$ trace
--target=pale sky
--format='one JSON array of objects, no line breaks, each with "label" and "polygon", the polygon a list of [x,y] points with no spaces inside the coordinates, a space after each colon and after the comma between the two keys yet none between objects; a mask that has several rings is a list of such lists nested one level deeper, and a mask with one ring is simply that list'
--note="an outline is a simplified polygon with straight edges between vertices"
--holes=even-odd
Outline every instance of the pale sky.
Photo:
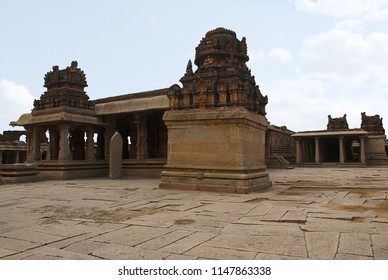
[{"label": "pale sky", "polygon": [[327,115],[337,117],[347,113],[349,128],[360,127],[361,111],[371,115],[380,114],[387,130],[388,78],[388,0],[215,0],[180,1],[176,0],[152,1],[148,0],[136,1],[123,0],[93,1],[70,0],[64,1],[42,1],[0,0],[0,131],[14,129],[7,125],[23,114],[31,111],[34,99],[38,99],[45,90],[42,77],[57,64],[61,69],[69,66],[72,60],[77,60],[80,68],[84,70],[88,83],[87,94],[93,99],[168,87],[178,82],[185,72],[188,59],[194,60],[195,49],[206,32],[220,26],[235,31],[239,39],[246,36],[250,60],[248,64],[263,94],[268,95],[267,118],[273,125],[284,125],[295,131],[326,129]]}]

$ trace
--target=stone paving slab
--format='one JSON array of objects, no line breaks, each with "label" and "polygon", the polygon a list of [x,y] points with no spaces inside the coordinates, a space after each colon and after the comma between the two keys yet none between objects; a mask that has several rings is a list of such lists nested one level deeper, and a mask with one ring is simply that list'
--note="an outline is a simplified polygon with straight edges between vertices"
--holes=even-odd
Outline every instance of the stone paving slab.
[{"label": "stone paving slab", "polygon": [[308,252],[309,257],[313,259],[334,259],[336,255],[338,247],[339,237],[339,232],[306,232],[305,235],[306,244]]},{"label": "stone paving slab", "polygon": [[271,189],[249,194],[235,194],[158,189],[159,180],[130,177],[118,180],[100,179],[85,179],[62,181],[51,181],[17,184],[4,184],[0,186],[0,259],[177,259],[365,259],[388,259],[388,167],[370,168],[298,168],[290,170],[270,170],[270,177],[273,183]]}]

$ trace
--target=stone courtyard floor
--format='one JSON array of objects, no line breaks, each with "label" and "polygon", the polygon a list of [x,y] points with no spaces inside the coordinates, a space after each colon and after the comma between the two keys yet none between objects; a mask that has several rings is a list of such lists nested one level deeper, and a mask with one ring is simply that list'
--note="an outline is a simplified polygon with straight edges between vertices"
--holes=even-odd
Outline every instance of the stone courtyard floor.
[{"label": "stone courtyard floor", "polygon": [[0,259],[194,259],[388,259],[388,168],[376,168],[298,168],[290,170],[269,170],[273,187],[260,193],[244,194],[232,194],[158,189],[158,179],[126,178],[120,180],[98,179],[85,179],[0,185]]}]

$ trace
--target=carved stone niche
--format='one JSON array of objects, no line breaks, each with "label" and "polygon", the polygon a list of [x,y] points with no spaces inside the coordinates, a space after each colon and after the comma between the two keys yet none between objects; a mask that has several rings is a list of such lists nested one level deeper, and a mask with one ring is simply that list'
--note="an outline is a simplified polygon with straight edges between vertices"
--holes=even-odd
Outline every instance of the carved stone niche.
[{"label": "carved stone niche", "polygon": [[343,117],[332,118],[331,115],[328,115],[328,120],[327,129],[330,130],[347,130],[349,129],[346,117],[346,115],[345,113]]},{"label": "carved stone niche", "polygon": [[174,85],[169,89],[168,96],[170,100],[170,110],[165,112],[163,118],[168,130],[168,150],[166,170],[162,172],[160,187],[162,188],[245,193],[259,190],[271,186],[265,164],[265,133],[269,124],[265,116],[265,106],[267,102],[267,97],[263,97],[250,72],[245,63],[248,59],[245,39],[237,40],[235,32],[222,28],[218,28],[207,33],[200,43],[196,50],[195,64],[199,67],[194,73],[190,60],[187,66],[186,73],[181,79],[183,86]]}]

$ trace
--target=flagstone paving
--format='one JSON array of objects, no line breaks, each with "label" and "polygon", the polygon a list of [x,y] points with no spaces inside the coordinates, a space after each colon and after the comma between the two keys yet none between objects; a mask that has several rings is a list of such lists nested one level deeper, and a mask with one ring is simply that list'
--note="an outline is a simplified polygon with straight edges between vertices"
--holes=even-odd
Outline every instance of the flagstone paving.
[{"label": "flagstone paving", "polygon": [[245,194],[234,194],[158,189],[159,180],[127,177],[119,180],[99,179],[85,179],[0,185],[0,259],[192,259],[388,259],[388,168],[374,167],[370,168],[298,168],[290,170],[269,170],[273,184],[271,188],[257,193]]}]

